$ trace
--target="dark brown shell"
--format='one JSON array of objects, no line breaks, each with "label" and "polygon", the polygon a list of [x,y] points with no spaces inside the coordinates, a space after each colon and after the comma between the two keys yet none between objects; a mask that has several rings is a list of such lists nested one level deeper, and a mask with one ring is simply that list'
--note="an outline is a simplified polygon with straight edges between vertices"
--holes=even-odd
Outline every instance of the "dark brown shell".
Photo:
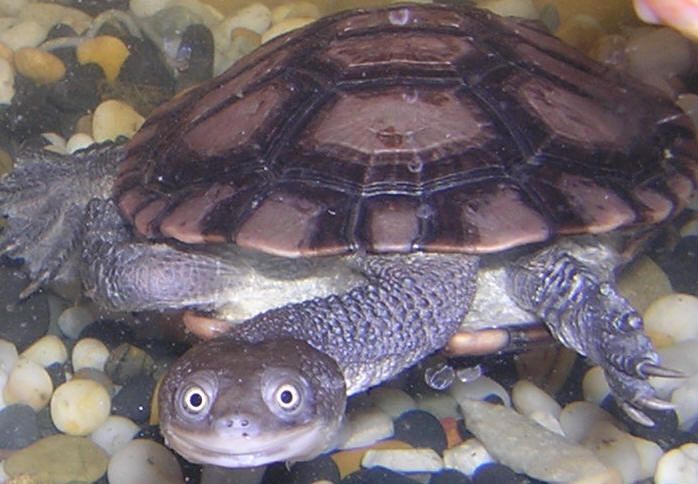
[{"label": "dark brown shell", "polygon": [[292,256],[346,253],[359,248],[375,252],[450,251],[485,253],[548,239],[559,234],[602,233],[616,228],[661,222],[685,204],[698,179],[694,136],[687,117],[668,99],[649,87],[591,60],[533,26],[470,8],[459,10],[436,6],[399,6],[377,10],[342,13],[268,43],[218,77],[158,108],[129,145],[114,197],[137,231],[148,238],[171,237],[187,243],[229,242],[275,254]]}]

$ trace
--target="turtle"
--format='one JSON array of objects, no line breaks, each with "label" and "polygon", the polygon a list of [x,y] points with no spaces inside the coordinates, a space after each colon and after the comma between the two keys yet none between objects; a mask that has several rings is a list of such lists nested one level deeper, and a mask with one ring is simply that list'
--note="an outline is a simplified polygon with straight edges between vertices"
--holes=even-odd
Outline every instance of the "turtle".
[{"label": "turtle", "polygon": [[661,365],[638,312],[619,292],[614,276],[642,244],[684,208],[698,183],[695,132],[687,116],[664,94],[563,44],[537,24],[468,6],[402,4],[381,8],[340,12],[268,42],[221,74],[154,110],[134,137],[124,144],[95,146],[71,155],[32,151],[0,183],[0,210],[6,219],[1,251],[24,262],[32,282],[23,295],[77,271],[87,295],[101,306],[126,311],[188,310],[199,319],[235,321],[216,338],[196,345],[171,366],[160,387],[161,430],[169,446],[191,461],[233,467],[309,459],[330,448],[336,440],[348,396],[374,386],[444,347],[458,331],[517,327],[524,321],[541,321],[556,340],[601,366],[615,398],[632,418],[651,425],[645,409],[670,409],[647,382],[650,375],[675,377],[681,374]]}]

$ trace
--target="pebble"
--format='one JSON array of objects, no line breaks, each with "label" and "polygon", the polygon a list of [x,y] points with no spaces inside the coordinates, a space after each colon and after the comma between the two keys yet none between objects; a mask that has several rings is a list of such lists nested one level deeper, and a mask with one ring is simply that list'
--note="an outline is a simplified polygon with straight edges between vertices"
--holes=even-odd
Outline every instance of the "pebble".
[{"label": "pebble", "polygon": [[82,379],[95,381],[105,388],[112,397],[116,392],[116,387],[106,374],[102,371],[92,368],[83,368],[73,373],[73,379]]},{"label": "pebble", "polygon": [[574,444],[557,434],[549,431],[507,407],[463,398],[459,402],[463,411],[467,427],[483,444],[491,456],[501,463],[508,466],[516,472],[522,472],[534,478],[546,481],[569,481],[597,475],[607,472],[606,467],[591,451],[581,446]]},{"label": "pebble", "polygon": [[[698,340],[687,340],[668,347],[660,348],[657,350],[662,365],[682,372],[689,377],[698,374]],[[659,397],[665,399],[670,398],[671,392],[685,384],[686,379],[680,378],[668,378],[650,377],[649,381],[656,391]]]},{"label": "pebble", "polygon": [[447,446],[447,439],[443,428],[437,417],[432,414],[422,410],[412,410],[403,414],[394,421],[394,434],[393,438],[406,442],[416,448],[430,448],[442,455]]},{"label": "pebble", "polygon": [[19,15],[21,11],[27,4],[29,0],[0,0],[0,13],[4,15],[10,16],[14,16]]},{"label": "pebble", "polygon": [[473,484],[497,484],[501,483],[512,484],[525,484],[527,481],[506,466],[496,463],[489,463],[483,465],[476,470],[472,480]]},{"label": "pebble", "polygon": [[177,68],[177,92],[198,84],[212,77],[213,72],[214,52],[214,41],[211,31],[206,26],[199,24],[194,24],[188,26],[182,35],[181,42],[178,48],[176,56]]},{"label": "pebble", "polygon": [[71,154],[88,147],[95,143],[94,139],[89,135],[85,133],[74,133],[68,140],[66,144],[66,150]]},{"label": "pebble", "polygon": [[563,408],[559,419],[561,427],[567,439],[573,442],[580,442],[585,439],[594,424],[598,422],[613,422],[614,420],[611,415],[596,404],[586,401],[577,401],[569,404]]},{"label": "pebble", "polygon": [[111,36],[100,36],[84,40],[76,50],[77,58],[80,64],[95,63],[101,67],[107,80],[112,81],[117,78],[124,62],[130,53],[128,48],[121,39]]},{"label": "pebble", "polygon": [[679,429],[683,430],[687,430],[693,426],[698,420],[698,375],[694,375],[686,380],[681,386],[672,392],[671,397],[671,403],[675,405],[675,411],[677,415]]},{"label": "pebble", "polygon": [[148,484],[156,482],[162,484],[179,484],[185,481],[179,464],[174,454],[162,445],[147,439],[134,439],[114,454],[109,462],[107,473],[109,484]]},{"label": "pebble", "polygon": [[368,394],[370,402],[392,418],[396,418],[406,412],[416,408],[416,403],[413,397],[399,389],[388,387],[377,387],[370,390]]},{"label": "pebble", "polygon": [[129,9],[138,17],[149,17],[169,6],[173,3],[173,0],[129,0]]},{"label": "pebble", "polygon": [[637,259],[628,267],[623,270],[618,280],[618,288],[621,293],[630,303],[636,310],[643,314],[653,301],[659,298],[670,294],[673,292],[671,283],[668,277],[661,267],[650,258],[646,256],[642,256]]},{"label": "pebble", "polygon": [[80,336],[82,330],[96,320],[96,316],[89,306],[71,306],[63,311],[58,318],[57,324],[62,333],[69,338],[76,339]]},{"label": "pebble", "polygon": [[126,103],[116,100],[107,100],[98,105],[93,115],[93,120],[92,135],[96,142],[112,141],[121,136],[130,138],[141,126],[146,119]]},{"label": "pebble", "polygon": [[340,443],[338,449],[349,449],[368,446],[378,441],[392,437],[394,433],[394,427],[393,420],[386,414],[376,407],[370,407],[372,408],[360,409],[350,413],[345,420],[345,425]]},{"label": "pebble", "polygon": [[15,95],[14,78],[14,71],[9,61],[5,59],[0,58],[0,104],[10,104]]},{"label": "pebble", "polygon": [[520,380],[512,387],[511,396],[513,405],[518,412],[529,417],[533,412],[541,412],[549,414],[558,419],[561,412],[561,406],[548,394],[529,381],[524,380]]},{"label": "pebble", "polygon": [[39,430],[36,412],[29,406],[21,404],[7,406],[0,411],[0,448],[5,449],[20,449],[26,447],[39,439]]},{"label": "pebble", "polygon": [[293,17],[291,18],[287,18],[274,25],[263,33],[261,39],[262,44],[266,43],[274,38],[289,32],[300,28],[313,22],[316,18],[308,17]]},{"label": "pebble", "polygon": [[21,403],[29,405],[37,412],[47,405],[51,397],[53,390],[53,385],[50,377],[46,370],[40,365],[30,360],[20,357],[15,365],[8,375],[8,379],[3,391],[3,397],[6,404]]},{"label": "pebble", "polygon": [[378,466],[383,467],[399,472],[437,472],[443,469],[443,462],[440,456],[431,448],[421,448],[417,449],[369,449],[364,456],[361,463],[363,467],[369,468]]},{"label": "pebble", "polygon": [[105,372],[111,378],[114,383],[121,385],[127,384],[129,380],[137,376],[145,374],[149,375],[153,373],[155,366],[153,359],[142,349],[130,344],[125,343],[120,345],[111,351],[105,365]]},{"label": "pebble", "polygon": [[[653,340],[657,339],[658,346],[671,346],[671,344],[698,338],[698,297],[688,294],[675,293],[657,299],[648,307],[644,314],[645,331]],[[660,336],[656,339],[654,335]]]},{"label": "pebble", "polygon": [[297,17],[307,17],[316,19],[320,17],[320,10],[316,4],[308,1],[298,1],[296,2],[285,3],[274,7],[271,11],[271,16],[272,24],[276,24],[288,18]]},{"label": "pebble", "polygon": [[66,347],[61,339],[54,335],[46,335],[35,342],[21,354],[21,357],[26,358],[44,367],[48,367],[56,363],[62,364],[66,362],[68,357],[68,352]]},{"label": "pebble", "polygon": [[138,423],[143,423],[147,422],[150,416],[150,401],[155,389],[155,382],[151,376],[145,374],[141,374],[134,377],[129,380],[114,397],[112,401],[112,412],[116,415],[120,415],[129,418]]},{"label": "pebble", "polygon": [[[370,449],[367,447],[363,447],[346,450],[342,450],[332,453],[331,457],[339,470],[341,478],[357,471],[361,466],[361,462],[365,453]],[[370,447],[373,449],[411,449],[412,447],[407,443],[397,440],[390,439],[377,442]]]},{"label": "pebble", "polygon": [[230,34],[232,30],[238,27],[243,27],[253,31],[261,35],[269,29],[271,25],[272,18],[271,9],[262,3],[254,2],[245,7],[241,8],[236,14],[223,20],[218,26],[214,36],[219,35],[226,39],[230,39]]},{"label": "pebble", "polygon": [[43,26],[34,20],[30,20],[19,23],[8,29],[0,33],[0,41],[12,50],[16,51],[24,47],[36,47],[46,39],[49,29]]},{"label": "pebble", "polygon": [[102,449],[88,439],[80,437],[64,435],[54,435],[42,439],[23,449],[13,454],[5,461],[4,470],[11,477],[17,478],[21,476],[28,477],[32,476],[34,480],[21,482],[48,482],[57,483],[80,482],[95,482],[106,472],[108,458]]},{"label": "pebble", "polygon": [[110,415],[103,424],[94,430],[90,436],[90,439],[102,448],[108,455],[112,455],[125,446],[135,437],[139,430],[139,426],[131,420],[122,416]]},{"label": "pebble", "polygon": [[495,462],[482,443],[474,438],[470,438],[459,445],[445,450],[443,456],[444,464],[446,468],[456,469],[469,476],[473,475],[477,468],[485,464]]},{"label": "pebble", "polygon": [[78,34],[81,34],[89,28],[92,22],[91,16],[78,9],[47,2],[37,2],[31,3],[22,8],[19,18],[23,20],[34,20],[40,23],[47,31],[56,25],[60,24],[69,27]]},{"label": "pebble", "polygon": [[73,348],[72,357],[72,365],[75,372],[83,368],[93,368],[104,372],[105,365],[110,353],[106,345],[97,339],[91,338],[83,338],[78,341]]},{"label": "pebble", "polygon": [[417,404],[418,408],[428,412],[440,419],[452,417],[453,418],[460,418],[461,416],[457,401],[449,394],[445,392],[430,392],[417,394]]},{"label": "pebble", "polygon": [[610,394],[610,390],[602,368],[599,366],[594,366],[586,372],[583,378],[582,385],[583,393],[585,400],[595,403],[599,405],[603,402],[606,397]]},{"label": "pebble", "polygon": [[4,339],[0,339],[0,370],[8,372],[12,370],[16,363],[18,359],[18,353],[15,345],[10,341]]},{"label": "pebble", "polygon": [[466,383],[456,380],[449,389],[449,393],[455,398],[458,403],[465,399],[483,400],[490,395],[496,395],[507,407],[511,406],[511,399],[507,391],[497,382],[486,376],[482,376],[474,380]]},{"label": "pebble", "polygon": [[95,381],[83,379],[74,379],[57,388],[51,400],[51,417],[56,427],[65,434],[83,436],[91,433],[104,423],[110,414],[111,402],[109,394],[105,388]]},{"label": "pebble", "polygon": [[519,0],[515,1],[507,0],[486,0],[478,3],[478,7],[486,9],[503,16],[511,16],[535,20],[539,19],[539,12],[531,0]]},{"label": "pebble", "polygon": [[437,473],[431,475],[428,484],[470,484],[472,481],[464,474],[456,470],[452,469],[444,469]]},{"label": "pebble", "polygon": [[348,476],[340,481],[340,484],[414,484],[418,482],[402,474],[383,467],[378,466],[366,469],[362,469]]},{"label": "pebble", "polygon": [[686,484],[696,482],[696,476],[698,476],[698,444],[694,443],[687,443],[678,448],[670,450],[659,460],[654,477],[655,484]]}]

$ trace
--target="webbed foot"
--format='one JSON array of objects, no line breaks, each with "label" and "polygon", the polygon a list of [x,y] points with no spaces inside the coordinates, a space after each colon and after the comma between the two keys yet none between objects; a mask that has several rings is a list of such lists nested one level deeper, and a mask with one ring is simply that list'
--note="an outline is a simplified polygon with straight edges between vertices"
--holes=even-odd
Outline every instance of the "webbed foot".
[{"label": "webbed foot", "polygon": [[0,214],[7,220],[1,235],[0,254],[23,259],[31,280],[29,285],[20,295],[25,298],[56,276],[80,241],[85,208],[91,198],[110,196],[116,165],[117,153],[112,146],[102,147],[69,156],[43,151],[29,153],[26,161],[18,163],[14,171],[0,180]]},{"label": "webbed foot", "polygon": [[[658,398],[653,387],[648,382],[649,376],[682,377],[682,373],[659,366],[659,357],[648,337],[644,334],[642,317],[618,291],[613,281],[613,264],[609,264],[610,256],[597,264],[581,244],[576,250],[574,243],[561,247],[552,247],[521,259],[510,269],[511,291],[513,297],[519,305],[535,314],[545,322],[555,338],[564,345],[588,357],[602,368],[612,393],[626,413],[639,423],[650,426],[654,423],[641,409],[670,410],[674,405]],[[600,244],[593,250],[605,250]]]}]

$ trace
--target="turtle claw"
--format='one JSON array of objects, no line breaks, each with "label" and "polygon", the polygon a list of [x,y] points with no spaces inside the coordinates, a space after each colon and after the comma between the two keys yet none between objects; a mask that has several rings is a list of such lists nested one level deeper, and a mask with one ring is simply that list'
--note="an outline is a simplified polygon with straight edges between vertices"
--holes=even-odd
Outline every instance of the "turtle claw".
[{"label": "turtle claw", "polygon": [[686,378],[687,376],[683,371],[677,370],[660,366],[653,363],[646,362],[639,365],[637,370],[639,374],[645,377],[656,376],[654,377],[673,378]]},{"label": "turtle claw", "polygon": [[670,402],[654,397],[644,397],[635,402],[636,404],[645,408],[662,411],[674,410],[676,407],[676,405]]},{"label": "turtle claw", "polygon": [[627,415],[634,421],[644,426],[649,427],[653,427],[655,424],[653,420],[643,412],[637,408],[623,401],[620,406]]}]

